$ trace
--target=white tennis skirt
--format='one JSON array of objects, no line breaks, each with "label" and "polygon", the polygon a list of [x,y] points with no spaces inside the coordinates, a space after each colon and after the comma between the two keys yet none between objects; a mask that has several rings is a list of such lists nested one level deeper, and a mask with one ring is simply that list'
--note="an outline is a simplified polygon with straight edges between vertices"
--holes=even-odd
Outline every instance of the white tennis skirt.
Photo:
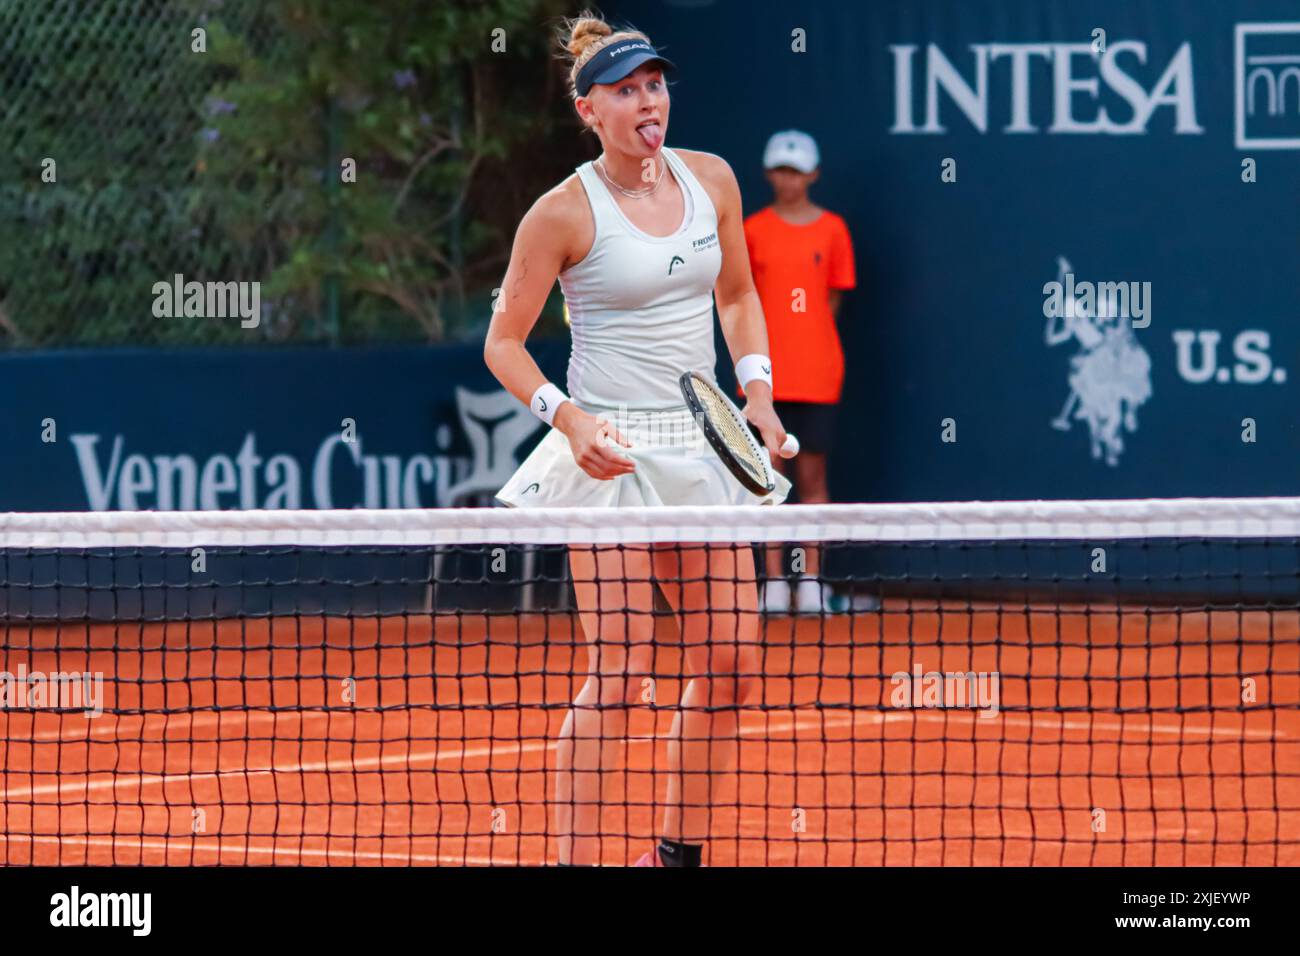
[{"label": "white tennis skirt", "polygon": [[588,412],[610,421],[632,443],[629,449],[611,442],[611,447],[635,461],[635,471],[606,481],[590,477],[576,462],[566,435],[553,428],[497,494],[498,500],[512,507],[623,507],[681,505],[701,506],[782,503],[790,491],[789,481],[775,473],[775,491],[765,496],[752,495],[731,473],[710,446],[687,407],[666,410],[638,411],[585,408]]}]

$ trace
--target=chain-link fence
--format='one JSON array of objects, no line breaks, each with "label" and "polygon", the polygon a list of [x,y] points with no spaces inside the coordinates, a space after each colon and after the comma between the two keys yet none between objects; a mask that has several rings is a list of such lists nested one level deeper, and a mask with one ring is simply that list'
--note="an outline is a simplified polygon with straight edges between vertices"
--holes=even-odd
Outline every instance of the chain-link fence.
[{"label": "chain-link fence", "polygon": [[[512,226],[533,199],[584,157],[549,48],[549,25],[560,10],[548,0],[444,0],[428,5],[399,0],[14,0],[0,5],[0,216],[0,347],[287,342],[435,341],[481,331],[507,257]],[[169,293],[190,283],[257,285],[256,319],[215,318]],[[548,310],[543,328],[559,322]]]}]

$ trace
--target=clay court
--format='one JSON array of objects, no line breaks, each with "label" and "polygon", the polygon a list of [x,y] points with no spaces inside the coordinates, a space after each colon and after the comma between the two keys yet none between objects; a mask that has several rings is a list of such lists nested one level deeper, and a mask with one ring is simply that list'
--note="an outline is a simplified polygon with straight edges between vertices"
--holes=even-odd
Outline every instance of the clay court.
[{"label": "clay court", "polygon": [[[1300,864],[1300,613],[948,605],[893,600],[881,612],[765,621],[761,694],[742,713],[739,773],[718,781],[707,865],[850,866],[912,865],[1169,866]],[[0,712],[1,863],[47,865],[534,865],[552,863],[554,741],[587,657],[568,613],[273,618],[121,625],[8,626],[0,668],[104,672],[105,713]],[[604,796],[603,864],[626,865],[652,845],[665,794],[666,732],[679,691],[680,656],[671,619],[663,619],[656,665],[656,707],[633,708],[624,768],[609,776]],[[891,674],[924,671],[999,673],[998,715],[981,717],[972,710],[893,707]],[[1253,679],[1256,700],[1242,703],[1246,678]]]}]

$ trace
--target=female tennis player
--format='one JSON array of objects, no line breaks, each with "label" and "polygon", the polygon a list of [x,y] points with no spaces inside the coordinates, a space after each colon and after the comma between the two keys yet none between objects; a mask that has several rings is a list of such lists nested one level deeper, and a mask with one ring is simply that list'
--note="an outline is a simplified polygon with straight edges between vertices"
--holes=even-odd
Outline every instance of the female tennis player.
[{"label": "female tennis player", "polygon": [[[787,437],[773,408],[765,323],[748,264],[739,187],[728,163],[713,154],[665,148],[670,102],[663,71],[674,68],[639,31],[613,29],[602,19],[588,12],[564,24],[570,86],[578,116],[599,139],[603,152],[539,199],[519,223],[499,305],[486,338],[485,360],[500,382],[552,429],[497,496],[509,506],[613,507],[781,502],[790,484],[778,475],[774,491],[760,499],[746,490],[707,447],[686,407],[677,380],[687,370],[714,377],[714,303],[746,397],[745,416],[758,429],[770,454],[779,454]],[[557,753],[556,824],[560,865],[598,864],[601,786],[616,770],[624,742],[628,705],[642,703],[643,677],[653,669],[654,581],[681,621],[685,684],[669,741],[669,790],[661,842],[636,865],[699,866],[709,830],[712,782],[735,765],[738,710],[757,674],[757,593],[752,555],[748,546],[670,545],[572,546],[570,562],[580,619],[589,645],[589,674],[563,724]],[[545,378],[524,344],[557,277],[570,311],[573,341],[566,394]]]}]

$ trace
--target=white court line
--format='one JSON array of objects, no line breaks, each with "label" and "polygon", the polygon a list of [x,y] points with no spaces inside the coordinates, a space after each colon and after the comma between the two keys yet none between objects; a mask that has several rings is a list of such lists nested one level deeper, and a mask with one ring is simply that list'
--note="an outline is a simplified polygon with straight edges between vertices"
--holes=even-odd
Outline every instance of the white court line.
[{"label": "white court line", "polygon": [[[1137,837],[1130,834],[1121,838],[1110,837],[1106,840],[1089,839],[1085,836],[1071,837],[1051,837],[1020,830],[999,830],[996,834],[925,836],[911,837],[918,842],[1013,840],[1025,840],[1040,844],[1101,846],[1151,842],[1213,835],[1213,829],[1194,827],[1175,830],[1168,828],[1155,835]],[[724,842],[731,839],[759,840],[771,838],[772,830],[782,827],[788,832],[788,824],[783,820],[781,824],[766,825],[762,822],[741,822],[739,838],[730,834],[709,837],[712,842]],[[804,843],[821,844],[826,838],[826,834],[813,834],[808,830],[798,839],[791,838],[786,831],[781,833],[781,842],[795,844]],[[832,810],[877,813],[880,807],[860,805],[853,807],[816,807],[815,813],[824,814]],[[889,808],[892,813],[909,812],[918,815],[929,815],[935,813],[937,808],[914,810],[907,808]],[[868,838],[855,838],[851,842],[838,837],[830,839],[832,844],[845,842],[862,843],[880,842],[884,837]],[[949,814],[970,812],[966,807],[949,806],[942,809]],[[1061,812],[1040,807],[1035,813],[1045,814]],[[1136,814],[1148,814],[1153,811],[1137,809],[1125,812]],[[1176,813],[1178,810],[1161,810],[1160,813]],[[1223,812],[1247,813],[1243,809]],[[899,838],[889,837],[892,843]],[[1018,808],[1016,812],[1028,812]]]},{"label": "white court line", "polygon": [[[19,840],[34,843],[79,844],[117,848],[135,847],[173,852],[180,850],[213,853],[269,856],[289,855],[299,859],[306,857],[318,858],[340,856],[350,859],[385,860],[391,858],[437,864],[495,865],[491,858],[451,855],[400,854],[396,851],[385,853],[358,851],[254,847],[243,845],[232,847],[227,844],[189,843],[187,837],[175,837],[176,842],[139,839],[131,836],[102,837],[5,834],[0,841]],[[359,840],[380,839],[379,837],[355,837]],[[208,840],[226,840],[230,838],[209,837]],[[334,837],[332,839],[355,839],[351,837]]]},{"label": "white court line", "polygon": [[[439,865],[474,865],[478,866],[519,865],[515,860],[501,863],[490,857],[442,854],[436,855],[411,853],[306,849],[275,847],[253,847],[242,844],[232,847],[229,842],[209,843],[190,843],[186,837],[176,837],[175,842],[143,839],[130,836],[71,836],[4,834],[0,842],[21,841],[34,844],[79,845],[125,849],[135,847],[169,853],[181,851],[223,855],[234,854],[249,856],[289,856],[296,859],[342,857],[347,859],[384,861],[393,858],[406,861]],[[1099,843],[1085,839],[1051,838],[1026,832],[1006,831],[993,836],[960,836],[921,838],[929,842],[981,840],[1027,840],[1040,847],[1086,847],[1095,850],[1113,846],[1132,846],[1157,841],[1157,836],[1134,838],[1127,845],[1116,840]],[[760,839],[770,836],[766,827],[756,835],[720,836],[714,838],[715,842],[725,842],[731,839]],[[1201,829],[1188,829],[1181,834],[1181,839],[1211,833]],[[806,839],[809,852],[822,844],[818,836]],[[331,839],[380,839],[376,837],[334,837]],[[207,840],[230,841],[225,837],[211,837]],[[464,837],[449,837],[443,839],[464,839]],[[625,839],[640,839],[631,835]]]},{"label": "white court line", "polygon": [[[118,723],[97,722],[89,726],[88,734],[47,731],[23,737],[8,736],[7,742],[79,742],[98,737],[116,741],[120,722],[141,716],[145,718],[138,730],[139,737],[127,738],[131,743],[213,743],[230,742],[231,738],[178,739],[160,736],[156,739],[144,737],[147,723],[161,723],[160,732],[172,723],[192,727],[225,721],[244,725],[267,722],[275,724],[293,720],[328,719],[374,713],[370,711],[357,712],[349,709],[269,712],[262,710],[249,711],[231,708],[182,714],[143,714],[117,718]],[[1229,728],[1180,725],[1173,722],[1152,723],[1149,728],[1135,724],[1136,716],[1120,721],[1084,721],[1074,718],[1057,720],[1053,714],[1041,713],[1027,717],[1002,711],[997,716],[1005,724],[1013,726],[1050,726],[1062,729],[1106,730],[1125,732],[1148,730],[1152,733],[1177,734],[1199,734],[1235,737],[1243,733]],[[900,709],[886,713],[877,710],[837,708],[826,712],[826,720],[833,725],[844,722],[833,719],[844,713],[853,713],[856,719],[865,719],[871,722],[891,722],[903,720],[933,721],[973,717],[975,709],[962,710],[943,708]],[[1288,736],[1280,729],[1276,735],[1266,730],[1246,729],[1244,735],[1261,739]],[[762,715],[745,712],[741,721],[762,721]],[[800,707],[781,708],[811,715],[817,712]],[[520,704],[518,710],[537,710],[537,704]],[[465,710],[472,710],[481,703],[463,705]],[[463,714],[463,711],[443,711],[447,714]]]},{"label": "white court line", "polygon": [[[100,790],[115,790],[124,786],[158,786],[175,782],[268,776],[278,773],[351,772],[374,770],[393,764],[409,765],[426,761],[436,764],[444,761],[547,751],[556,746],[555,740],[523,741],[503,740],[472,747],[436,748],[430,751],[409,751],[382,757],[365,757],[306,763],[290,763],[267,768],[239,768],[225,771],[118,775],[103,781],[64,780],[49,784],[24,788],[7,788],[0,797],[4,801],[29,799],[40,796],[87,793]],[[742,737],[768,737],[771,733],[800,728],[822,729],[842,726],[862,720],[871,723],[897,722],[916,720],[946,720],[950,717],[975,716],[964,712],[921,710],[892,713],[849,711],[822,715],[802,714],[792,720],[784,716],[742,726],[739,732]],[[1122,729],[1118,723],[1108,727],[1096,723],[1063,721],[1052,723],[1054,729]],[[957,743],[1018,745],[1036,742],[977,737],[972,740],[951,741]],[[1193,729],[1174,727],[1139,728],[1153,733],[1188,734]],[[1001,716],[1005,723],[1024,726],[1043,722],[1046,718],[1031,720]],[[631,736],[628,744],[651,743],[657,736]],[[1198,728],[1195,732],[1239,736],[1235,731]],[[809,744],[823,742],[794,739],[777,740],[772,743]],[[863,742],[858,737],[827,740],[829,744]],[[483,773],[494,768],[460,768],[465,773]],[[1246,731],[1248,736],[1272,737],[1267,731]],[[913,744],[944,743],[948,740],[911,740]],[[9,771],[17,776],[32,771]],[[1070,742],[1038,741],[1055,745]],[[882,742],[907,743],[901,739]],[[97,774],[110,771],[92,771]]]},{"label": "white court line", "polygon": [[[554,749],[555,740],[512,741],[506,740],[480,746],[394,754],[384,757],[369,757],[311,763],[295,763],[260,769],[242,768],[224,771],[168,774],[139,774],[115,775],[111,780],[91,782],[83,781],[61,781],[51,784],[27,788],[7,788],[0,797],[3,801],[22,800],[45,795],[61,795],[65,789],[77,793],[116,788],[129,784],[142,786],[227,777],[243,778],[272,775],[276,773],[347,772],[377,768],[390,764],[409,764],[427,760],[433,763],[516,752],[522,754]],[[632,736],[628,744],[652,743],[657,737]],[[762,727],[749,731],[742,728],[741,735],[771,732],[771,727]],[[488,768],[464,772],[485,772]],[[31,771],[10,771],[17,774]]]}]

